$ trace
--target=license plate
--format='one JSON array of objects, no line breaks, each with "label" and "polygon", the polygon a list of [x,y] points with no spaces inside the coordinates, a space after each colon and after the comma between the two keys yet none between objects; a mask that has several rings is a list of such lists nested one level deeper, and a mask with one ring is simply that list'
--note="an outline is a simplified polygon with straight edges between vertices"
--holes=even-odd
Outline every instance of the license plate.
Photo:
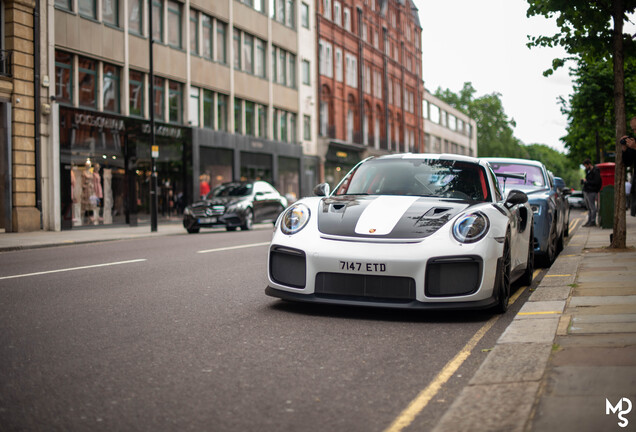
[{"label": "license plate", "polygon": [[344,261],[340,260],[339,263],[339,270],[358,272],[375,272],[373,273],[386,272],[387,267],[385,263],[374,263],[366,262],[348,261]]},{"label": "license plate", "polygon": [[215,223],[217,222],[217,218],[215,217],[207,217],[205,218],[199,218],[198,221],[199,224],[206,224]]}]

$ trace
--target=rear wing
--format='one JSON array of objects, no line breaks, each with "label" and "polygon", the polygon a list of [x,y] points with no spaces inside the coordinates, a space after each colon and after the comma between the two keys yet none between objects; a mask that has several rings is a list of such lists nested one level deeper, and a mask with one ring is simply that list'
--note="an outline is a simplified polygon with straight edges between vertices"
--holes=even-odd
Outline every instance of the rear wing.
[{"label": "rear wing", "polygon": [[499,173],[495,172],[495,176],[503,178],[503,188],[502,192],[505,193],[506,185],[506,181],[508,178],[512,178],[519,179],[523,180],[525,185],[526,179],[526,173]]}]

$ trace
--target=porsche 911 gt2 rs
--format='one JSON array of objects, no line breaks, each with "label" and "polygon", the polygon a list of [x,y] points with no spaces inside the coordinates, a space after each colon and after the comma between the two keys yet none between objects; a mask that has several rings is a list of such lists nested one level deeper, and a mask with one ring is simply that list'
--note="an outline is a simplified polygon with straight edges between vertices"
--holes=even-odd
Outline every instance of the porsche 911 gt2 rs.
[{"label": "porsche 911 gt2 rs", "polygon": [[531,284],[533,273],[532,212],[525,193],[511,190],[503,200],[495,174],[486,161],[460,155],[402,154],[366,159],[353,168],[330,194],[328,184],[318,185],[314,191],[318,196],[301,199],[282,213],[277,222],[268,257],[268,286],[265,294],[287,300],[365,306],[425,309],[479,309],[492,308],[502,313],[507,310],[511,283],[520,278],[523,284]]}]

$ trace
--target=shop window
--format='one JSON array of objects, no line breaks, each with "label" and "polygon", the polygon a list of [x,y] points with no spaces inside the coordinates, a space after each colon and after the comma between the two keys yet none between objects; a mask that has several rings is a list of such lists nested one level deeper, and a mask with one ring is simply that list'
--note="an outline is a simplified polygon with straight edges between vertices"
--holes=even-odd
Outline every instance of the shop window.
[{"label": "shop window", "polygon": [[263,180],[272,183],[272,156],[268,154],[244,152],[240,152],[241,169],[240,176],[242,181],[255,180]]},{"label": "shop window", "polygon": [[204,58],[211,59],[213,58],[212,48],[213,46],[213,29],[212,18],[206,14],[202,14],[201,18],[202,34],[202,55]]},{"label": "shop window", "polygon": [[79,10],[80,15],[92,19],[96,19],[96,0],[78,0],[78,4]]},{"label": "shop window", "polygon": [[228,106],[227,95],[217,94],[217,126],[218,130],[224,131],[228,130],[227,112]]},{"label": "shop window", "polygon": [[104,111],[120,113],[120,68],[114,65],[104,64],[103,69],[103,107]]},{"label": "shop window", "polygon": [[199,16],[197,11],[193,9],[190,9],[190,53],[194,55],[199,55],[199,25],[198,18]]},{"label": "shop window", "polygon": [[182,47],[182,39],[181,4],[177,2],[173,1],[168,1],[168,45],[174,48],[181,49]]},{"label": "shop window", "polygon": [[102,19],[104,23],[119,27],[119,0],[102,0]]},{"label": "shop window", "polygon": [[165,92],[164,87],[164,79],[159,77],[154,77],[154,83],[153,87],[154,97],[154,114],[156,120],[162,120],[165,118],[164,109],[164,96]]},{"label": "shop window", "polygon": [[182,115],[182,84],[174,81],[169,81],[169,122],[174,123],[182,123],[183,116]]},{"label": "shop window", "polygon": [[73,74],[73,58],[71,54],[60,51],[55,51],[55,68],[56,72],[55,83],[55,94],[57,102],[63,104],[72,104]]},{"label": "shop window", "polygon": [[204,89],[203,92],[203,127],[208,128],[214,128],[214,94],[212,91]]},{"label": "shop window", "polygon": [[216,187],[224,183],[233,181],[233,151],[228,149],[224,149],[201,147],[199,160],[200,182],[200,195],[207,190],[212,190]]},{"label": "shop window", "polygon": [[129,32],[138,35],[142,35],[142,5],[141,0],[128,0],[128,16]]},{"label": "shop window", "polygon": [[143,73],[131,70],[129,74],[129,112],[131,116],[144,117],[144,77]]},{"label": "shop window", "polygon": [[200,126],[200,89],[196,87],[190,87],[189,106],[188,112],[189,116],[189,123],[191,126],[198,127]]},{"label": "shop window", "polygon": [[300,195],[300,185],[299,181],[300,173],[300,163],[299,159],[283,157],[278,157],[278,170],[277,187],[278,191],[286,197],[290,203],[292,203],[297,200]]},{"label": "shop window", "polygon": [[97,67],[97,62],[91,59],[80,57],[79,60],[78,78],[79,82],[79,106],[97,109],[97,88],[96,81],[97,75],[96,71]]},{"label": "shop window", "polygon": [[152,36],[153,40],[157,42],[163,42],[163,0],[152,0],[152,17],[153,21]]}]

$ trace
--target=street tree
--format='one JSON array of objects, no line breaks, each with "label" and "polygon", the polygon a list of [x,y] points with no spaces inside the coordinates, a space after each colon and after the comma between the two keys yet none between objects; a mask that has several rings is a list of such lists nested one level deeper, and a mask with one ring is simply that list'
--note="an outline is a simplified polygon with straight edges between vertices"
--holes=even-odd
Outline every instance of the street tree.
[{"label": "street tree", "polygon": [[[624,54],[634,52],[634,43],[631,36],[623,33],[623,25],[627,19],[627,14],[633,13],[636,8],[636,0],[599,0],[592,2],[585,0],[528,0],[529,7],[527,13],[528,17],[541,15],[550,18],[555,18],[559,30],[553,35],[530,36],[529,46],[542,47],[562,46],[568,54],[568,57],[554,59],[551,68],[544,73],[548,75],[571,59],[593,60],[611,58],[613,63],[613,88],[616,162],[615,185],[624,185],[625,171],[622,161],[619,139],[626,133],[626,123],[624,81]],[[615,211],[613,225],[612,248],[624,248],[626,244],[625,211]],[[625,192],[623,187],[616,187],[614,209],[625,209]]]}]

